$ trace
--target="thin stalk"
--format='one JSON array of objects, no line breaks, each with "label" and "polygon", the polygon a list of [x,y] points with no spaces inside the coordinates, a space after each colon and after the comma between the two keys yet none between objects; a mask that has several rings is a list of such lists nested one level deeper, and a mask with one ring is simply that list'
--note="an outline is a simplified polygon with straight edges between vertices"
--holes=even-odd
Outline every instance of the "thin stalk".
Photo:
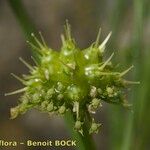
[{"label": "thin stalk", "polygon": [[[35,42],[35,41],[31,35],[31,33],[37,34],[35,35],[38,36],[38,34],[36,33],[38,33],[34,24],[31,20],[26,11],[23,5],[21,0],[7,0],[9,5],[10,5],[11,8],[16,17],[16,18],[19,23],[22,30],[27,41],[29,41],[34,44]],[[35,51],[36,50],[32,50],[32,53],[36,58],[37,54]]]},{"label": "thin stalk", "polygon": [[[139,0],[134,0],[134,26],[133,49],[133,54],[131,55],[135,56],[132,58],[135,65],[135,70],[133,74],[134,78],[137,80],[141,79],[140,78],[140,70],[142,67],[142,62],[139,61],[142,60],[141,55],[142,39],[142,35],[143,17],[143,1]],[[139,108],[139,100],[137,95],[138,95],[137,93],[133,92],[131,96],[131,99],[133,99],[134,107],[134,117],[131,113],[128,117],[127,122],[125,127],[124,140],[122,145],[122,149],[120,150],[127,150],[131,149],[131,145],[133,141],[134,131],[133,129],[134,125],[134,119],[137,115]],[[137,91],[137,87],[136,89],[133,91]],[[141,58],[139,59],[134,59],[136,58]]]},{"label": "thin stalk", "polygon": [[140,94],[139,92],[138,107],[138,111],[136,117],[135,124],[136,122],[136,140],[137,150],[146,149],[149,147],[150,131],[150,127],[149,129],[150,123],[150,122],[148,118],[147,114],[150,114],[150,108],[149,110],[150,101],[149,103],[150,95],[149,97],[150,83],[149,85],[150,79],[150,72],[149,68],[150,64],[149,58],[150,54],[149,50],[145,55],[145,61],[143,65],[142,75],[141,79],[142,81],[141,86],[139,90]]},{"label": "thin stalk", "polygon": [[[20,24],[22,30],[23,30],[25,38],[26,38],[32,42],[34,42],[32,36],[31,38],[31,33],[37,33],[37,31],[33,23],[30,19],[23,5],[21,0],[8,0],[8,2],[10,5],[12,9],[16,16],[16,18]],[[71,112],[67,112],[67,114],[65,116],[65,120],[67,125],[70,130],[72,137],[78,141],[77,145],[80,150],[95,150],[95,147],[94,142],[91,135],[89,135],[87,127],[88,121],[88,117],[87,120],[87,124],[84,124],[83,126],[83,130],[84,136],[80,135],[78,132],[74,131],[73,127],[75,123],[75,120],[73,118],[73,114]],[[34,52],[33,54],[36,59],[36,57],[37,56]]]},{"label": "thin stalk", "polygon": [[26,12],[26,11],[23,5],[21,0],[8,0],[8,2],[14,13],[16,17],[16,18],[18,21],[21,27],[21,28],[23,31],[26,38],[27,39],[31,41],[32,41],[33,38],[31,37],[31,33],[36,33],[36,28],[32,21],[31,20]]},{"label": "thin stalk", "polygon": [[[109,149],[114,150],[120,150],[122,139],[123,141],[123,137],[122,134],[125,122],[124,115],[124,113],[121,107],[120,109],[119,106],[111,106],[111,108],[109,110],[109,119],[108,117],[110,124],[109,122],[110,139]],[[111,28],[113,35],[111,38],[111,48],[114,49],[114,47],[117,47],[117,43],[116,38],[118,36],[118,32],[120,29],[122,24],[122,18],[124,18],[124,15],[127,9],[127,1],[120,0],[116,0],[114,1],[115,5],[116,6],[114,6],[110,16],[110,22]],[[116,58],[116,60],[120,58]]]},{"label": "thin stalk", "polygon": [[65,120],[67,124],[66,124],[74,140],[76,140],[77,144],[77,148],[80,150],[94,150],[96,149],[93,138],[92,139],[92,135],[90,135],[88,131],[89,131],[88,127],[89,125],[89,121],[87,117],[86,120],[87,118],[86,124],[83,125],[83,135],[82,135],[76,131],[74,129],[74,125],[75,121],[73,116],[71,112],[69,112],[71,111],[67,112],[65,116]]}]

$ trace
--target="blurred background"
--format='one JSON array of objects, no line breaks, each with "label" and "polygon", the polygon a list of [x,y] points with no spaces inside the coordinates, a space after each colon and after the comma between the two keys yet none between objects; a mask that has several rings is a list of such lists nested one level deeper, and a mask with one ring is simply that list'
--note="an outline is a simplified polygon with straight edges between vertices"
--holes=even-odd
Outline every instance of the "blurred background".
[{"label": "blurred background", "polygon": [[[131,86],[128,90],[128,101],[133,104],[133,112],[126,110],[120,106],[116,106],[104,103],[102,108],[98,112],[95,119],[103,124],[103,125],[99,134],[93,136],[96,143],[97,150],[150,150],[150,144],[150,88],[150,0],[63,0],[0,0],[0,139],[23,141],[27,139],[39,140],[56,139],[69,139],[71,138],[63,119],[55,116],[51,118],[46,114],[40,113],[35,110],[30,111],[26,114],[14,120],[9,119],[10,115],[9,112],[10,108],[16,105],[19,95],[4,97],[4,93],[6,93],[22,87],[20,83],[10,76],[11,71],[12,72],[18,75],[28,73],[28,69],[18,60],[20,56],[32,64],[31,56],[32,52],[26,42],[28,38],[30,41],[30,32],[41,31],[48,45],[54,49],[59,49],[61,45],[60,35],[63,31],[63,25],[65,24],[65,20],[68,19],[72,27],[73,34],[80,48],[85,48],[95,41],[99,26],[102,29],[101,42],[111,30],[113,34],[107,45],[106,57],[114,51],[115,52],[114,63],[119,63],[121,70],[124,70],[132,64],[136,67],[125,77],[130,80],[141,81],[140,85]],[[14,149],[23,150],[28,149],[22,146]],[[33,149],[40,150],[40,147],[31,149]],[[68,148],[60,148],[64,150]]]}]

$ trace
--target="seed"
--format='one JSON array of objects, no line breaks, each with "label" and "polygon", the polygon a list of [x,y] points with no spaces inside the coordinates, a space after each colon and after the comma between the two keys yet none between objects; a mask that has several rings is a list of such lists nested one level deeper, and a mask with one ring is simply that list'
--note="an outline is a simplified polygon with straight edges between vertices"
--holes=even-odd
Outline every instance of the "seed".
[{"label": "seed", "polygon": [[92,98],[96,97],[97,93],[97,88],[93,86],[92,87],[90,91],[90,95]]},{"label": "seed", "polygon": [[91,103],[92,105],[95,109],[99,107],[100,103],[100,99],[96,98],[94,98]]},{"label": "seed", "polygon": [[107,90],[108,94],[113,94],[113,88],[109,87],[107,87],[106,92]]},{"label": "seed", "polygon": [[64,114],[66,110],[66,108],[63,104],[59,109],[58,111],[60,114]]},{"label": "seed", "polygon": [[62,95],[64,94],[58,94],[57,98],[58,100],[62,100],[64,96]]},{"label": "seed", "polygon": [[94,122],[93,122],[89,131],[90,135],[92,133],[98,133],[99,128],[101,125],[102,124],[98,124]]},{"label": "seed", "polygon": [[80,99],[80,95],[79,94],[81,90],[82,89],[80,89],[76,86],[69,86],[68,89],[68,96],[71,100],[76,101],[78,101]]},{"label": "seed", "polygon": [[10,109],[11,119],[13,119],[17,117],[19,113],[19,108],[21,107],[17,106],[15,107]]},{"label": "seed", "polygon": [[47,111],[51,112],[54,108],[54,106],[52,102],[49,104],[48,103],[47,110]]},{"label": "seed", "polygon": [[49,79],[49,72],[47,68],[44,73],[45,73],[45,77],[48,81]]},{"label": "seed", "polygon": [[102,94],[102,89],[100,88],[98,88],[97,91],[99,94]]},{"label": "seed", "polygon": [[47,101],[43,101],[41,104],[42,111],[43,110],[45,110],[49,102]]},{"label": "seed", "polygon": [[77,130],[80,130],[82,125],[81,121],[76,121],[75,124],[74,128]]},{"label": "seed", "polygon": [[47,100],[51,99],[54,93],[55,93],[54,88],[50,88],[47,92],[46,94],[46,98]]},{"label": "seed", "polygon": [[64,88],[63,84],[60,82],[58,82],[57,85],[57,89],[58,91],[62,91]]},{"label": "seed", "polygon": [[40,100],[40,94],[38,93],[34,93],[32,97],[32,102],[34,103],[38,103]]}]

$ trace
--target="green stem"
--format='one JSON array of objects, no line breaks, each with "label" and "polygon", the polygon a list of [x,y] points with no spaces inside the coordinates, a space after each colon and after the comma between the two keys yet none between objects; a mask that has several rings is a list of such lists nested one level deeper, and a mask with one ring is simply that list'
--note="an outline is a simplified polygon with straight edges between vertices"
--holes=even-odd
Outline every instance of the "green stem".
[{"label": "green stem", "polygon": [[[23,32],[26,39],[31,42],[34,43],[35,43],[35,39],[34,41],[33,38],[31,35],[31,33],[37,34],[35,35],[38,36],[38,34],[36,33],[38,33],[35,26],[31,20],[26,12],[26,11],[23,5],[21,0],[8,0],[8,4],[9,4],[12,10],[16,17],[17,21],[18,21]],[[35,50],[32,50],[33,57],[34,55],[36,58],[37,54],[35,51]]]},{"label": "green stem", "polygon": [[[121,145],[123,138],[122,134],[122,130],[124,126],[125,122],[124,116],[124,112],[122,108],[119,107],[121,106],[115,106],[111,105],[109,109],[109,113],[108,117],[109,121],[109,130],[110,134],[109,145],[109,149],[112,150],[119,150],[121,149]],[[111,26],[111,28],[113,35],[111,38],[111,44],[110,49],[114,49],[114,47],[116,48],[118,43],[117,42],[119,41],[116,40],[119,32],[117,31],[120,31],[122,26],[123,19],[128,6],[128,2],[127,1],[119,0],[115,0],[114,3],[115,4],[111,12],[110,11],[110,15],[111,13],[109,23]],[[120,61],[124,60],[118,57],[115,57],[114,61],[117,62],[118,62],[118,58]],[[118,53],[120,53],[121,54],[119,50]]]},{"label": "green stem", "polygon": [[8,0],[8,2],[12,9],[14,13],[15,14],[18,21],[19,22],[22,29],[24,33],[26,38],[30,40],[32,40],[31,35],[31,33],[36,33],[36,29],[33,23],[32,23],[30,18],[29,18],[27,13],[26,12],[21,0]]},{"label": "green stem", "polygon": [[81,134],[74,130],[74,127],[75,121],[71,112],[69,112],[71,111],[67,112],[65,116],[65,120],[67,124],[67,126],[70,131],[73,138],[73,139],[77,141],[77,148],[80,150],[94,150],[96,149],[93,138],[92,139],[92,135],[90,135],[88,131],[89,131],[88,126],[89,128],[89,120],[87,116],[86,120],[87,118],[86,124],[83,125],[83,137]]},{"label": "green stem", "polygon": [[[133,62],[135,65],[135,70],[133,74],[134,78],[137,80],[139,80],[141,75],[140,76],[140,72],[142,68],[142,56],[141,52],[142,46],[142,40],[143,16],[143,1],[139,0],[134,0],[134,31],[133,36],[134,34],[133,41],[133,54],[132,52],[133,59],[132,57]],[[138,97],[141,96],[137,94],[137,91],[138,90],[137,87],[134,91],[136,91],[136,93],[134,92],[132,94],[130,98],[134,100],[133,102],[134,104],[134,117],[133,114],[131,114],[129,115],[125,129],[125,131],[124,135],[125,135],[122,146],[122,150],[127,150],[131,149],[132,144],[135,130],[133,127],[134,127],[134,120],[138,115],[140,100]],[[140,59],[135,59],[135,58],[139,58]],[[138,93],[140,93],[139,91]]]},{"label": "green stem", "polygon": [[[34,42],[32,36],[31,38],[31,33],[37,33],[37,31],[34,25],[28,16],[24,7],[21,1],[22,0],[8,0],[8,2],[10,5],[12,9],[15,14],[18,21],[19,22],[22,29],[26,38],[27,39],[33,43]],[[84,124],[83,127],[83,132],[84,136],[81,135],[73,129],[74,127],[75,121],[71,112],[67,112],[64,118],[65,118],[66,123],[70,130],[73,138],[77,141],[77,147],[81,150],[95,150],[95,147],[94,142],[91,135],[89,135],[87,127],[88,121],[88,117],[87,120],[87,124]],[[34,57],[35,56],[36,59],[36,54],[32,50]]]}]

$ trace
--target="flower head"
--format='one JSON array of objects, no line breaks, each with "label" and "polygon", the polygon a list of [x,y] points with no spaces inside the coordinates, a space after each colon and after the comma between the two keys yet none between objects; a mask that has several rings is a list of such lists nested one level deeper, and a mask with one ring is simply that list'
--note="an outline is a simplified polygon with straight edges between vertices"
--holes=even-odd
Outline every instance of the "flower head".
[{"label": "flower head", "polygon": [[[77,46],[74,39],[72,38],[70,29],[70,25],[68,23],[65,27],[65,35],[61,35],[62,41],[62,46],[60,51],[55,51],[48,47],[45,43],[42,36],[41,37],[42,43],[32,34],[33,37],[37,45],[29,42],[31,46],[38,54],[38,61],[34,60],[36,66],[31,66],[21,58],[19,59],[29,68],[30,72],[28,75],[25,75],[21,78],[13,74],[12,75],[24,84],[24,88],[11,93],[5,94],[8,95],[23,92],[23,95],[20,99],[19,105],[14,108],[11,108],[11,118],[16,118],[20,114],[24,113],[31,108],[35,108],[41,111],[49,113],[54,113],[60,115],[64,115],[66,111],[70,110],[74,115],[76,120],[74,129],[75,128],[77,131],[82,132],[82,126],[85,122],[85,116],[87,112],[91,113],[95,113],[98,108],[102,106],[101,102],[105,102],[123,105],[123,106],[127,106],[124,95],[124,90],[130,82],[126,81],[123,77],[132,67],[122,72],[118,72],[111,62],[114,53],[106,60],[103,59],[104,52],[106,44],[111,34],[109,34],[102,44],[99,44],[99,32],[96,42],[86,49],[80,50]],[[91,121],[91,126],[89,129],[89,133],[97,133],[100,126],[101,125],[94,122],[96,121]]]}]

